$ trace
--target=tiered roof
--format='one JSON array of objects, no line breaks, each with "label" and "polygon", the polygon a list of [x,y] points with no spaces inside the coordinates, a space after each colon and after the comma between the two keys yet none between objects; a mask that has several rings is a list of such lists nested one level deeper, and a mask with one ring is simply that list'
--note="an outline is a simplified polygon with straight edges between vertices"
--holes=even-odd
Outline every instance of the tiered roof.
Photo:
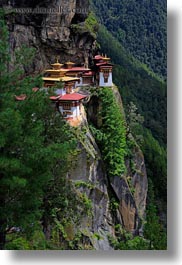
[{"label": "tiered roof", "polygon": [[108,67],[112,67],[113,65],[114,64],[110,63],[110,58],[106,56],[108,55],[103,56],[99,55],[97,55],[94,57],[95,63],[95,65],[100,68],[100,67],[103,68],[107,66]]},{"label": "tiered roof", "polygon": [[[64,64],[60,64],[57,60],[57,62],[53,64],[51,64],[53,68],[47,70],[44,72],[49,74],[49,76],[42,77],[44,81],[49,81],[58,82],[62,81],[63,82],[77,81],[81,80],[77,77],[71,75],[84,74],[84,76],[87,72],[89,74],[85,76],[91,76],[91,71],[89,68],[81,67],[74,67],[75,63],[69,61]],[[65,68],[64,66],[65,64]],[[70,77],[69,75],[70,74]]]}]

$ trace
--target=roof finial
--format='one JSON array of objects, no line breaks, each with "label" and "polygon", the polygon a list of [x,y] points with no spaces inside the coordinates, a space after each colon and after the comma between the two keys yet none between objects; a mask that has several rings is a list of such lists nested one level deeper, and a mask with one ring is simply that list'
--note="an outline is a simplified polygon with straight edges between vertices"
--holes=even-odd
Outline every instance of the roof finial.
[{"label": "roof finial", "polygon": [[57,63],[59,63],[59,59],[57,55],[56,57]]}]

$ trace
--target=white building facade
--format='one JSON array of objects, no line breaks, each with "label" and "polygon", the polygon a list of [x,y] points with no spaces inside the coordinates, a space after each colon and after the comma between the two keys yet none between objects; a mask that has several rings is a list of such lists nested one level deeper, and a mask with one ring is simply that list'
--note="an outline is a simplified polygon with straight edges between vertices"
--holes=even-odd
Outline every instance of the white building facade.
[{"label": "white building facade", "polygon": [[99,86],[102,87],[109,87],[113,86],[112,73],[113,72],[109,70],[111,69],[105,70],[100,69],[102,70],[99,72]]},{"label": "white building facade", "polygon": [[59,110],[65,119],[72,119],[80,116],[81,112],[80,111],[80,106],[79,102],[68,103],[66,102],[61,102],[59,106]]}]

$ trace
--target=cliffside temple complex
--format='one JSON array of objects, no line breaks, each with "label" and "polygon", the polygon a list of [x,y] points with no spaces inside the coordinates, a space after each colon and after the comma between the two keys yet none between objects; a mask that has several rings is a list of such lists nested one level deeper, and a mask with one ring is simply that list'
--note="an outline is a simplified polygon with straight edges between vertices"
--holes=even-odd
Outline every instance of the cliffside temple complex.
[{"label": "cliffside temple complex", "polygon": [[52,67],[51,69],[45,70],[45,75],[43,78],[44,83],[44,87],[50,87],[55,86],[55,84],[59,82],[63,82],[65,87],[70,85],[71,82],[73,86],[73,88],[86,86],[90,86],[109,87],[113,85],[112,78],[112,74],[113,64],[110,63],[110,59],[106,56],[97,55],[93,58],[94,61],[94,65],[92,70],[88,68],[82,67],[75,67],[75,63],[71,62],[70,61],[63,64],[60,64],[57,59],[57,62],[51,65]]},{"label": "cliffside temple complex", "polygon": [[[112,79],[112,70],[113,66],[110,62],[110,58],[106,56],[97,55],[93,58],[94,62],[94,65],[92,70],[83,66],[75,66],[74,62],[69,61],[63,64],[59,63],[57,58],[57,62],[51,65],[53,68],[45,70],[45,74],[43,78],[45,88],[52,87],[57,87],[55,93],[56,95],[49,97],[55,104],[58,110],[66,120],[69,120],[79,118],[81,115],[81,109],[83,100],[89,96],[85,95],[75,92],[80,88],[85,86],[108,87],[113,86]],[[59,89],[59,83],[62,82],[62,83]]]},{"label": "cliffside temple complex", "polygon": [[[55,87],[54,95],[50,96],[50,100],[52,101],[56,108],[62,115],[65,120],[69,121],[74,120],[81,121],[82,117],[82,104],[84,100],[88,100],[89,94],[85,92],[84,94],[79,92],[81,88],[89,86],[102,87],[110,87],[113,85],[112,78],[112,74],[113,64],[110,63],[110,59],[106,56],[97,55],[93,58],[94,64],[92,70],[83,66],[75,66],[75,63],[70,61],[66,62],[63,64],[59,63],[58,58],[56,63],[51,64],[52,67],[50,69],[46,69],[44,75],[43,79],[44,85],[44,89]],[[15,96],[15,99],[18,101],[26,100],[27,96],[23,94],[24,95]],[[36,92],[39,88],[33,88],[33,91]]]}]

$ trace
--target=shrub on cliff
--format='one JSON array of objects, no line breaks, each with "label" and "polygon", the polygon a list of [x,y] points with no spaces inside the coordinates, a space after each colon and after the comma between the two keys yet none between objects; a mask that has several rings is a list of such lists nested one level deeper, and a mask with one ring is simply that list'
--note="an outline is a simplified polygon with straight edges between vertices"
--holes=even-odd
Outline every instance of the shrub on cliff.
[{"label": "shrub on cliff", "polygon": [[111,88],[101,87],[97,92],[98,96],[101,101],[101,109],[99,114],[102,120],[101,124],[102,124],[100,128],[95,128],[91,127],[92,131],[94,134],[99,145],[106,167],[109,176],[120,176],[125,170],[125,165],[124,160],[126,152],[126,134],[125,121],[120,109],[117,103],[113,92]]}]

